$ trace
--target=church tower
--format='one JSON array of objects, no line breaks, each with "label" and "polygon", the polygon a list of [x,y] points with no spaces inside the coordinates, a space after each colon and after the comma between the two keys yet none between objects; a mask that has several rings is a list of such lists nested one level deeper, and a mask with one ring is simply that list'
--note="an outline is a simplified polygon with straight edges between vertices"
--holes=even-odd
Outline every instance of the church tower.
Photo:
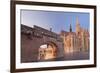
[{"label": "church tower", "polygon": [[79,34],[80,30],[80,25],[78,17],[76,19],[76,34]]}]

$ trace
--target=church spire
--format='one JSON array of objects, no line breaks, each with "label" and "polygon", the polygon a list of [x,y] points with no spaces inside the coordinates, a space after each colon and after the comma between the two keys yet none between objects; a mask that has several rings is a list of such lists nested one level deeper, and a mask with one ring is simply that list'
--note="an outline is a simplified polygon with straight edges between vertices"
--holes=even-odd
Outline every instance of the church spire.
[{"label": "church spire", "polygon": [[76,18],[76,25],[80,26],[78,25],[80,25],[79,22],[78,15]]},{"label": "church spire", "polygon": [[72,24],[71,26],[72,22],[72,17],[70,21],[69,32],[72,32]]},{"label": "church spire", "polygon": [[80,31],[80,25],[79,20],[77,15],[76,20],[76,33],[78,34]]},{"label": "church spire", "polygon": [[72,27],[70,23],[70,28],[69,29],[71,33],[72,31]]}]

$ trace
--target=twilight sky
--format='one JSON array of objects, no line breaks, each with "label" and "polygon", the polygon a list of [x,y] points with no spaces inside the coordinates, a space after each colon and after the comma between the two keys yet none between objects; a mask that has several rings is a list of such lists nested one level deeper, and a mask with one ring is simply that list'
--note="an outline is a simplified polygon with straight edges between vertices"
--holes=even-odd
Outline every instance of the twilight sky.
[{"label": "twilight sky", "polygon": [[71,23],[72,27],[72,31],[75,31],[76,21],[77,16],[79,20],[79,22],[81,26],[82,27],[86,29],[89,29],[90,23],[89,19],[90,20],[89,16],[91,15],[89,13],[85,13],[73,12],[63,12],[49,11],[43,11],[29,10],[21,10],[21,24],[22,24],[32,27],[35,25],[36,25],[49,30],[51,27],[52,29],[52,31],[58,33],[60,33],[61,30],[69,31],[69,27]]}]

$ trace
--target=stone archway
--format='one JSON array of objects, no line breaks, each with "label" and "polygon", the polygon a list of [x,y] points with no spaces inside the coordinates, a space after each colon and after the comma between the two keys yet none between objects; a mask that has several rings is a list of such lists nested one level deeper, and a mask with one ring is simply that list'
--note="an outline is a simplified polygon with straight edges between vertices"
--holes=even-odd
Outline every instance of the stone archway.
[{"label": "stone archway", "polygon": [[56,58],[57,54],[57,45],[53,42],[47,42],[41,45],[40,46],[39,50],[38,51],[39,55],[38,53],[38,60],[48,60]]}]

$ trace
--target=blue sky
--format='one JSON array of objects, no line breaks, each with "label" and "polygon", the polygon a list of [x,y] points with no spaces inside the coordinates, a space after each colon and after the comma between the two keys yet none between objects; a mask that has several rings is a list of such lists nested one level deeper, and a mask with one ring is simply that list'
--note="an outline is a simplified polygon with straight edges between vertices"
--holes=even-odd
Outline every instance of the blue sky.
[{"label": "blue sky", "polygon": [[21,24],[22,24],[32,27],[35,25],[36,25],[49,30],[51,27],[52,29],[52,31],[58,33],[60,33],[61,30],[69,31],[69,27],[71,23],[72,27],[72,31],[74,32],[75,31],[76,21],[77,16],[78,17],[81,28],[82,27],[86,29],[89,29],[90,23],[89,19],[90,20],[89,16],[91,15],[89,13],[85,13],[73,12],[63,12],[49,11],[43,11],[29,10],[21,10]]}]

